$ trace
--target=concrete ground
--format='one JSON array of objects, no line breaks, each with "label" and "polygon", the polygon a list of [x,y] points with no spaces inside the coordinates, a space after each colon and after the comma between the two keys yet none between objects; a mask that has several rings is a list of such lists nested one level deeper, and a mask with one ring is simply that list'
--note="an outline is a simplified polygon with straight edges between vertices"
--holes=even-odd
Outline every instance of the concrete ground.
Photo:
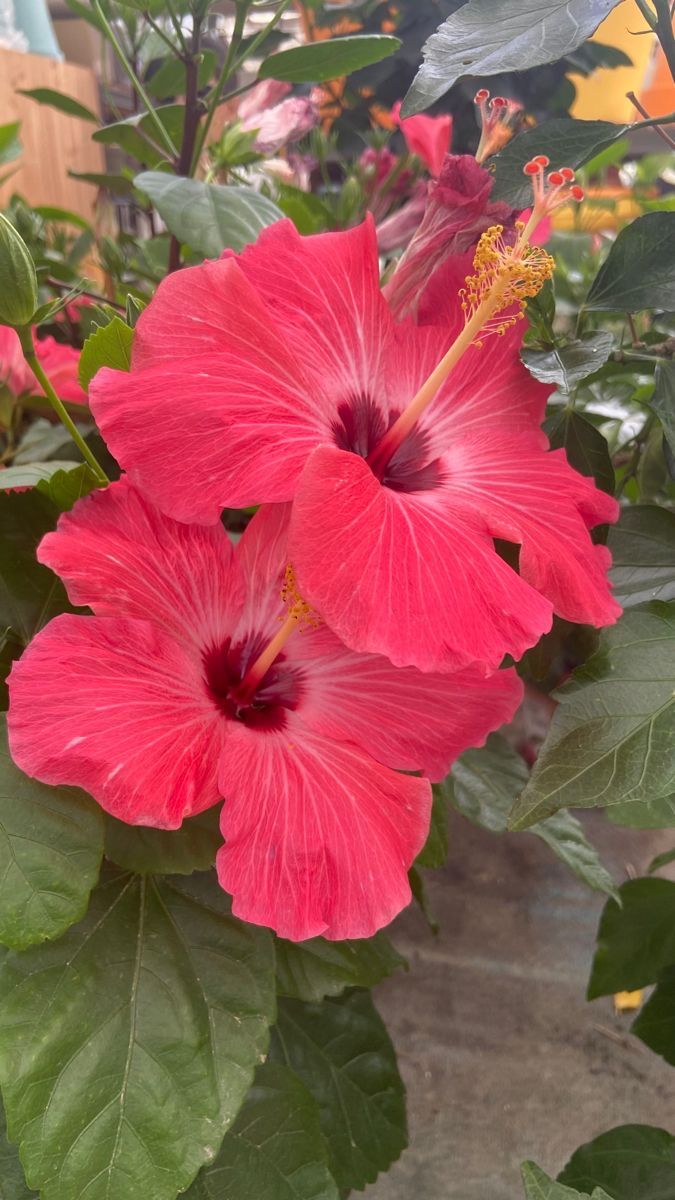
[{"label": "concrete ground", "polygon": [[[400,973],[377,988],[376,1000],[393,1038],[408,1091],[410,1146],[396,1166],[365,1192],[365,1200],[523,1200],[518,1164],[530,1157],[555,1176],[577,1146],[616,1125],[634,1122],[665,1126],[675,1132],[675,1071],[627,1032],[631,1017],[616,1018],[610,999],[587,1004],[584,997],[603,898],[586,890],[537,837],[521,834],[499,838],[474,827],[458,817],[453,822],[453,846],[444,872],[427,872],[430,899],[442,929],[437,939],[429,933],[418,911],[408,910],[393,929],[393,940],[410,961],[410,974]],[[675,831],[642,832],[617,829],[599,813],[583,814],[586,828],[618,882],[644,872],[655,853],[675,845]]]}]

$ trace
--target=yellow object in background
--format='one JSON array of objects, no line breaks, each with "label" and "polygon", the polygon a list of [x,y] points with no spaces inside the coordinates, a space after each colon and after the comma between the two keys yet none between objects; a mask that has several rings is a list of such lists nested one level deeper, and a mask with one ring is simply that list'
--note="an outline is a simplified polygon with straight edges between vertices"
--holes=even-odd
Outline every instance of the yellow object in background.
[{"label": "yellow object in background", "polygon": [[614,995],[614,1007],[617,1014],[636,1011],[642,1006],[644,991],[642,989],[630,992],[620,992]]},{"label": "yellow object in background", "polygon": [[591,40],[610,45],[625,52],[632,61],[632,66],[597,70],[588,79],[571,74],[577,90],[577,96],[570,114],[577,119],[600,119],[623,123],[641,118],[625,94],[632,90],[652,115],[664,114],[675,109],[675,89],[662,51],[654,35],[635,36],[636,32],[646,28],[645,22],[635,4],[626,2],[618,5],[603,22]]}]

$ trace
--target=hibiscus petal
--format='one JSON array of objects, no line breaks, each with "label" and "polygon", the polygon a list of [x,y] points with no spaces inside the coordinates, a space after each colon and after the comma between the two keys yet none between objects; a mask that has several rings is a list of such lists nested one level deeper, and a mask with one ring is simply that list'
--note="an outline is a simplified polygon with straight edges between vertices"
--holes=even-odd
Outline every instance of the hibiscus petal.
[{"label": "hibiscus petal", "polygon": [[171,829],[179,827],[183,818],[213,805],[218,799],[218,765],[227,725],[207,696],[198,662],[150,622],[69,615],[60,615],[38,633],[10,673],[9,747],[19,768],[46,783],[80,786],[92,795],[104,809],[125,822]]},{"label": "hibiscus petal", "polygon": [[221,886],[233,896],[233,913],[242,919],[274,928],[279,935],[297,941],[320,935],[335,940],[369,937],[389,922],[411,900],[407,871],[425,840],[429,822],[431,793],[428,781],[412,776],[398,775],[347,744],[334,742],[304,728],[297,718],[281,732],[260,734],[242,727],[233,731],[222,763],[221,782],[226,799],[220,822],[226,846],[218,852],[217,867]]},{"label": "hibiscus petal", "polygon": [[244,640],[248,635],[265,633],[271,637],[278,631],[280,616],[286,615],[281,596],[281,589],[288,560],[288,535],[291,504],[268,504],[262,506],[249,523],[235,549],[235,555],[245,582],[246,594],[240,620],[233,641]]},{"label": "hibiscus petal", "polygon": [[552,606],[513,572],[496,553],[479,514],[457,513],[445,496],[446,487],[412,493],[396,492],[380,485],[361,457],[323,446],[313,453],[301,478],[292,512],[289,545],[302,593],[350,648],[386,655],[396,666],[416,666],[425,671],[450,671],[477,661],[495,670],[507,652],[518,657],[551,627]]},{"label": "hibiscus petal", "polygon": [[39,546],[37,558],[64,579],[72,603],[90,606],[98,615],[149,619],[180,642],[200,648],[225,641],[244,603],[244,585],[228,535],[220,524],[211,528],[186,525],[163,515],[124,478],[103,490],[97,490],[77,503],[72,511],[61,516],[56,531],[45,536]]}]

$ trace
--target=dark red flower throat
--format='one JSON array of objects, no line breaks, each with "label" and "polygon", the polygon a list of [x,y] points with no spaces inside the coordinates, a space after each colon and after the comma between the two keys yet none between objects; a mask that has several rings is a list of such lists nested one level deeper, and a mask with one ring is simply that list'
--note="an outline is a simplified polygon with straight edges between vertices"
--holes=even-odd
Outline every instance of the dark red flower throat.
[{"label": "dark red flower throat", "polygon": [[303,693],[302,673],[289,664],[283,652],[278,656],[266,672],[252,696],[242,701],[237,694],[241,683],[248,669],[264,648],[268,639],[260,634],[233,646],[229,637],[221,645],[204,652],[203,659],[207,691],[219,710],[230,719],[240,721],[252,728],[263,730],[280,730],[286,725],[288,711],[297,709]]},{"label": "dark red flower throat", "polygon": [[[437,488],[443,482],[443,475],[439,462],[429,460],[429,437],[416,426],[408,435],[381,472],[374,472],[384,486],[396,491],[409,493]],[[390,413],[388,419],[371,397],[360,395],[338,406],[338,419],[332,424],[336,445],[342,449],[367,459],[399,416],[397,412]]]}]

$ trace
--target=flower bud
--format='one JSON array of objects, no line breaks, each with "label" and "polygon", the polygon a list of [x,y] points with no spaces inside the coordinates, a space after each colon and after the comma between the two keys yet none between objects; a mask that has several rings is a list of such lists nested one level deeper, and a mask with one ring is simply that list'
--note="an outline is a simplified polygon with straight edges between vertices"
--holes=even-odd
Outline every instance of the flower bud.
[{"label": "flower bud", "polygon": [[29,325],[38,306],[38,290],[35,266],[25,243],[14,226],[0,213],[0,324],[17,327]]}]

